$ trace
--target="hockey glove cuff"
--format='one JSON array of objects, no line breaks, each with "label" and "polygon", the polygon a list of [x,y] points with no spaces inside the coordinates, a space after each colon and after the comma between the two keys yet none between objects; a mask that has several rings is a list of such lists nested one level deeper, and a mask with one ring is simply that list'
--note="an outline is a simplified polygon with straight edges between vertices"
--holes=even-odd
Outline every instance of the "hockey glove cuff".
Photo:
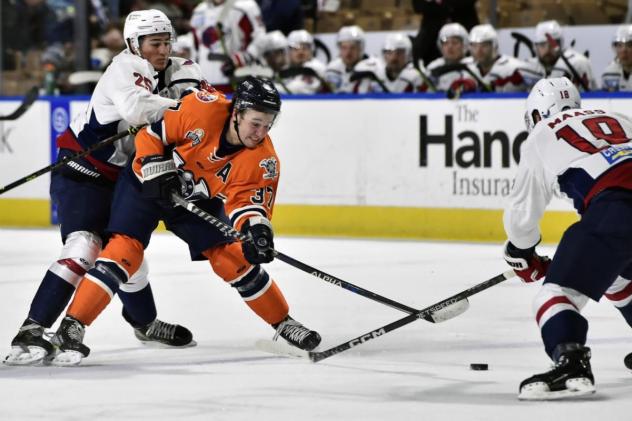
[{"label": "hockey glove cuff", "polygon": [[273,232],[271,224],[269,220],[262,216],[255,216],[249,218],[244,224],[241,231],[242,233],[251,237],[253,241],[242,241],[242,251],[247,261],[252,264],[270,263],[274,258],[274,253]]},{"label": "hockey glove cuff", "polygon": [[507,241],[504,248],[504,259],[522,281],[528,283],[539,280],[545,276],[551,261],[550,257],[538,255],[535,251],[535,246],[528,249],[520,249],[514,246],[511,242]]}]

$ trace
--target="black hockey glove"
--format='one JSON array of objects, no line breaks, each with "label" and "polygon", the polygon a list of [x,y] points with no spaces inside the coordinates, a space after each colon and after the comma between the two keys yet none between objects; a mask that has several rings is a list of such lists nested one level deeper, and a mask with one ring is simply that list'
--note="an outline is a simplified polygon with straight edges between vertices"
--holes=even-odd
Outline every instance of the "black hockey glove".
[{"label": "black hockey glove", "polygon": [[514,246],[511,242],[507,241],[505,245],[504,254],[505,261],[511,266],[517,276],[521,278],[523,282],[529,283],[539,280],[545,276],[552,260],[547,256],[540,256],[535,251],[535,246],[528,249],[520,249]]},{"label": "black hockey glove", "polygon": [[247,261],[252,264],[270,263],[274,258],[274,252],[273,233],[271,223],[267,218],[260,216],[256,216],[248,219],[242,227],[241,232],[246,235],[250,235],[253,241],[242,241],[242,251]]},{"label": "black hockey glove", "polygon": [[143,180],[142,187],[142,196],[148,199],[152,199],[157,201],[164,206],[172,206],[171,194],[174,192],[180,194],[182,185],[178,176],[174,161],[161,155],[154,155],[143,158],[141,170]]}]

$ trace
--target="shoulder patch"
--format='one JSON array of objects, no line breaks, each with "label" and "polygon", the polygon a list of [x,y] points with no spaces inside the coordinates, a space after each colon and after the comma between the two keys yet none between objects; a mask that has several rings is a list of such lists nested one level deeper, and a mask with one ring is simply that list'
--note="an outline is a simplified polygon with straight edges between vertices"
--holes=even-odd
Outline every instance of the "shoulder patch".
[{"label": "shoulder patch", "polygon": [[274,179],[278,177],[277,165],[277,161],[275,157],[270,157],[260,161],[259,166],[263,168],[265,172],[263,176],[264,179]]},{"label": "shoulder patch", "polygon": [[200,128],[197,128],[193,130],[186,133],[185,138],[191,140],[192,142],[191,146],[195,146],[199,144],[204,136],[205,134],[204,130]]},{"label": "shoulder patch", "polygon": [[196,94],[196,98],[200,101],[205,103],[212,102],[216,101],[218,98],[218,96],[204,90],[199,90]]}]

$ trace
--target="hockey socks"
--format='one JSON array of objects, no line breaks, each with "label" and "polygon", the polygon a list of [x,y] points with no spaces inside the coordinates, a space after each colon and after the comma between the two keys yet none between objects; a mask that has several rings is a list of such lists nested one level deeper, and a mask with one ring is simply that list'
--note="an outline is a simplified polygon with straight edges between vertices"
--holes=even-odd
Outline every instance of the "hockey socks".
[{"label": "hockey socks", "polygon": [[34,297],[29,310],[28,318],[47,328],[51,327],[65,308],[70,300],[76,288],[73,285],[49,270],[44,277]]}]

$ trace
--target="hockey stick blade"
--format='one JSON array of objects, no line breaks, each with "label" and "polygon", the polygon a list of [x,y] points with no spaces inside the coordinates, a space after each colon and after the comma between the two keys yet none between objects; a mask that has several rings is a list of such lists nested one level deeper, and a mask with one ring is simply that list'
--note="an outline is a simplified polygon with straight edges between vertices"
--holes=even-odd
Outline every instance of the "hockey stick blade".
[{"label": "hockey stick blade", "polygon": [[39,89],[37,86],[33,86],[27,93],[19,107],[14,111],[8,115],[4,116],[0,116],[0,121],[10,121],[15,120],[21,117],[31,106],[37,99],[39,95]]},{"label": "hockey stick blade", "polygon": [[424,309],[345,342],[323,351],[302,351],[307,353],[307,357],[297,349],[288,350],[289,345],[286,346],[282,343],[274,345],[266,342],[274,342],[261,340],[254,344],[258,349],[278,355],[282,355],[309,359],[313,362],[317,362],[343,352],[360,345],[413,322],[423,317],[428,313],[449,307],[454,304],[491,287],[515,276],[515,274],[512,270],[508,270],[468,289],[454,295]]}]

